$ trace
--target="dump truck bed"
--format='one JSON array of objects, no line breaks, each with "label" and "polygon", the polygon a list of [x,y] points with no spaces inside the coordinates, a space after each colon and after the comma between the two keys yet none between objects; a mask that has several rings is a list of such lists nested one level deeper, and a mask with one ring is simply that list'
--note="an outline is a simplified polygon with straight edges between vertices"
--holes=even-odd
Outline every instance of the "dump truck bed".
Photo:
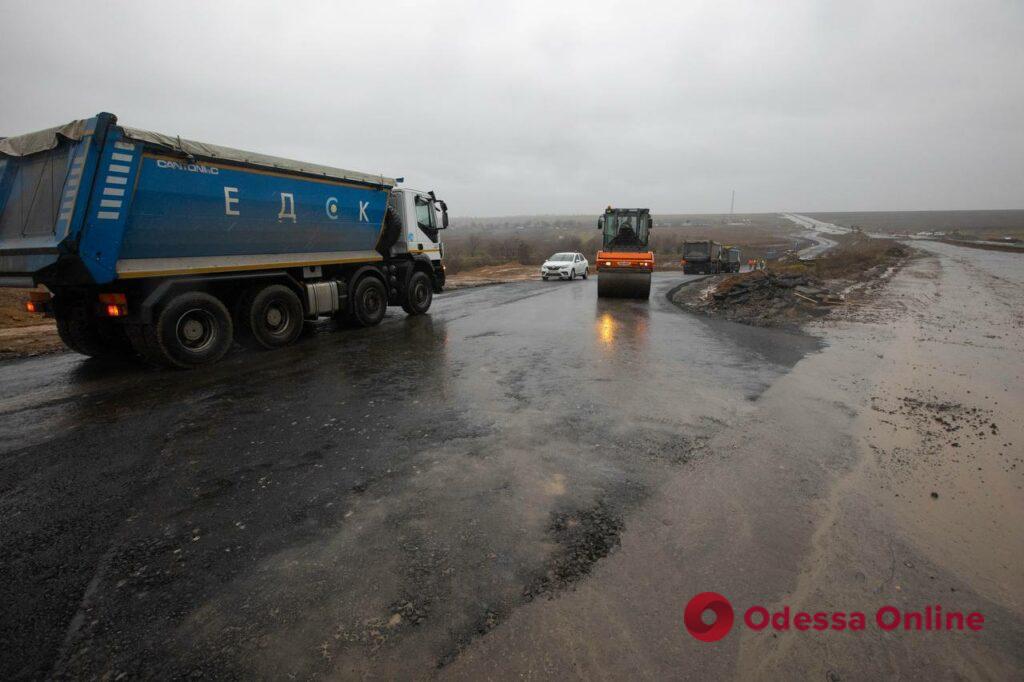
[{"label": "dump truck bed", "polygon": [[113,114],[104,114],[28,135],[0,140],[0,283],[48,282],[104,284],[115,279],[302,266],[381,259],[376,250],[393,179],[207,144],[118,125]]}]

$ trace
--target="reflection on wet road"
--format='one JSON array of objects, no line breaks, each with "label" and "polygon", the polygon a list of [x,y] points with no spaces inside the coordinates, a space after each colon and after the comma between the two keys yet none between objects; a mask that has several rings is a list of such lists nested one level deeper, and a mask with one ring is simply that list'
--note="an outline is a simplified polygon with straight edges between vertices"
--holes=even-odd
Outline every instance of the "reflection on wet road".
[{"label": "reflection on wet road", "polygon": [[421,675],[445,666],[526,602],[570,588],[613,548],[644,501],[667,474],[698,459],[709,436],[747,410],[765,387],[815,344],[778,332],[715,323],[680,313],[664,297],[685,276],[657,274],[650,302],[597,300],[595,282],[532,282],[459,291],[438,296],[430,315],[416,319],[393,313],[378,329],[319,332],[294,347],[269,354],[238,352],[208,371],[183,373],[95,363],[70,354],[0,364],[0,514],[5,544],[0,599],[12,606],[2,621],[2,675],[184,675],[199,671],[217,675]]}]

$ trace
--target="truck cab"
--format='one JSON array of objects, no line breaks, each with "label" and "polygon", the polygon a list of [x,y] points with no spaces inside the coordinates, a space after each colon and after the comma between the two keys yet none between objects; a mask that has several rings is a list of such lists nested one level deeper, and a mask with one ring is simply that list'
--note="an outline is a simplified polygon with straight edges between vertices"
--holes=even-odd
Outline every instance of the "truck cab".
[{"label": "truck cab", "polygon": [[391,247],[391,256],[396,257],[407,255],[428,260],[434,273],[435,288],[438,292],[444,284],[445,274],[442,262],[443,254],[443,244],[440,237],[440,230],[448,228],[448,216],[446,203],[436,197],[434,191],[425,191],[409,188],[396,188],[391,191],[388,206],[400,222],[402,232]]}]

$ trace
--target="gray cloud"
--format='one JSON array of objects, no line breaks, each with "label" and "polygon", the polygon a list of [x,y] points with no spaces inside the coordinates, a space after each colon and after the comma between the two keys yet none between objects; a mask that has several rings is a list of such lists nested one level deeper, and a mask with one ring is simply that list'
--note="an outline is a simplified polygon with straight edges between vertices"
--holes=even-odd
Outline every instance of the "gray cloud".
[{"label": "gray cloud", "polygon": [[737,189],[737,211],[1024,208],[1024,4],[1017,2],[726,2],[308,3],[0,2],[0,135],[26,132],[107,110],[126,124],[227,145],[407,178],[408,184],[436,189],[459,215],[596,212],[608,203],[650,206],[660,213],[728,210],[730,190]]}]

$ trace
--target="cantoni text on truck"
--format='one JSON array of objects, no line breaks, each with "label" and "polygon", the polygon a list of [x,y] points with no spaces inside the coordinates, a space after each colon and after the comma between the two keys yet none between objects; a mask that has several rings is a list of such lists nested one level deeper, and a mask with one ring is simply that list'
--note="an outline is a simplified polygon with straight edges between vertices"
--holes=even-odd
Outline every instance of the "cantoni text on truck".
[{"label": "cantoni text on truck", "polygon": [[102,114],[31,134],[0,139],[0,285],[31,288],[43,284],[48,291],[34,291],[26,306],[31,311],[52,314],[64,344],[85,355],[121,355],[131,351],[154,363],[187,369],[219,360],[236,340],[261,350],[285,346],[299,338],[304,321],[332,315],[366,327],[380,323],[389,305],[401,306],[410,316],[425,313],[446,282],[440,231],[448,226],[447,205],[432,193],[400,187],[397,179],[279,158],[121,126],[113,114]]}]

